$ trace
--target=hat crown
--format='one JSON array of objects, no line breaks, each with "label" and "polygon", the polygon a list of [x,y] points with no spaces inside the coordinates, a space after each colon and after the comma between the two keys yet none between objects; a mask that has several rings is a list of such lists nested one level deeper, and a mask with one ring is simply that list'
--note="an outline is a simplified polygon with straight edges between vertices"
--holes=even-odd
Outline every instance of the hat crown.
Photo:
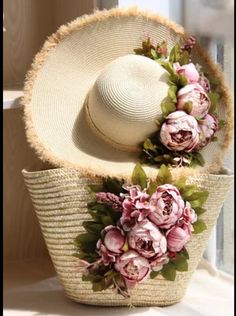
[{"label": "hat crown", "polygon": [[92,89],[89,94],[88,103],[89,115],[94,125],[98,131],[113,142],[120,145],[136,147],[147,137],[156,130],[155,118],[161,114],[160,104],[167,95],[168,91],[168,74],[158,63],[143,56],[133,55],[127,55],[118,58],[108,64],[98,77]]}]

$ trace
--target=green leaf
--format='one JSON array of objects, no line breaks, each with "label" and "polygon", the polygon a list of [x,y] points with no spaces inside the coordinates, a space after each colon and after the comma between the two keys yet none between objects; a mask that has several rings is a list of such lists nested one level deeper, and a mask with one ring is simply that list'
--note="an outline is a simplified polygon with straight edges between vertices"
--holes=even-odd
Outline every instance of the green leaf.
[{"label": "green leaf", "polygon": [[195,192],[188,197],[188,201],[192,201],[198,199],[199,199],[204,203],[207,199],[209,195],[209,192],[206,190],[201,191]]},{"label": "green leaf", "polygon": [[171,162],[172,161],[172,157],[168,154],[163,154],[163,158],[167,161]]},{"label": "green leaf", "polygon": [[172,176],[170,171],[166,165],[162,164],[159,170],[156,180],[158,185],[165,184],[167,183],[168,184],[172,183]]},{"label": "green leaf", "polygon": [[183,86],[187,85],[188,82],[187,81],[186,77],[183,75],[179,75],[178,80],[178,85]]},{"label": "green leaf", "polygon": [[173,260],[172,261],[172,262],[174,265],[177,271],[187,271],[188,269],[188,264],[187,259],[183,256],[177,254],[175,259]]},{"label": "green leaf", "polygon": [[180,57],[180,46],[178,42],[172,49],[170,52],[169,56],[169,60],[171,63],[178,62],[178,61]]},{"label": "green leaf", "polygon": [[172,264],[174,263],[169,262],[169,263],[164,265],[161,271],[162,276],[166,279],[170,281],[174,281],[176,276],[176,269],[174,265]]},{"label": "green leaf", "polygon": [[199,220],[201,219],[198,220],[194,223],[192,224],[194,229],[193,233],[196,234],[200,233],[207,229],[207,227],[203,220]]},{"label": "green leaf", "polygon": [[174,71],[173,67],[170,62],[166,62],[160,59],[158,59],[157,62],[168,72],[172,75],[175,75],[175,71]]},{"label": "green leaf", "polygon": [[115,271],[112,269],[108,271],[103,275],[106,277],[115,277],[113,276],[117,275],[117,271]]},{"label": "green leaf", "polygon": [[[171,100],[175,103],[177,102],[176,94],[177,88],[177,86],[175,85],[170,85],[170,86],[168,90],[168,95]],[[174,112],[176,109],[175,105],[174,107],[174,109],[175,107]]]},{"label": "green leaf", "polygon": [[192,110],[192,102],[190,101],[188,102],[186,102],[183,107],[183,110],[188,114],[190,114]]},{"label": "green leaf", "polygon": [[94,262],[95,261],[99,258],[99,256],[96,252],[92,252],[94,253],[80,251],[79,253],[74,253],[73,256],[80,259],[84,260],[90,263]]},{"label": "green leaf", "polygon": [[197,207],[203,207],[201,206],[205,203],[202,201],[203,200],[199,198],[199,199],[191,201],[189,201],[190,203],[192,208],[195,209]]},{"label": "green leaf", "polygon": [[189,255],[185,247],[179,254],[183,256],[187,259],[189,259]]},{"label": "green leaf", "polygon": [[194,210],[197,215],[200,215],[206,212],[207,210],[205,208],[199,207],[195,207]]},{"label": "green leaf", "polygon": [[104,187],[100,184],[96,185],[88,185],[87,187],[87,191],[88,189],[89,193],[94,193],[101,192],[103,188]]},{"label": "green leaf", "polygon": [[180,192],[182,196],[185,200],[188,200],[189,196],[190,196],[197,190],[197,186],[195,185],[187,185],[183,186],[181,189],[180,187]]},{"label": "green leaf", "polygon": [[213,142],[218,141],[218,138],[214,136],[211,140]]},{"label": "green leaf", "polygon": [[170,97],[166,97],[161,103],[161,107],[163,115],[166,116],[171,113],[175,111],[176,111],[176,106],[175,104]]},{"label": "green leaf", "polygon": [[119,195],[123,190],[122,185],[123,187],[124,181],[125,180],[120,180],[116,178],[113,177],[103,178],[103,183],[104,191],[107,192],[113,193],[117,195]]},{"label": "green leaf", "polygon": [[155,122],[156,122],[157,128],[158,131],[161,127],[161,126],[165,120],[165,117],[163,116],[159,117],[158,117]]},{"label": "green leaf", "polygon": [[153,279],[159,274],[160,274],[160,271],[152,271],[150,274],[150,278]]},{"label": "green leaf", "polygon": [[132,181],[133,185],[140,185],[142,189],[146,188],[147,186],[147,176],[140,163],[137,163],[133,171],[132,177]]},{"label": "green leaf", "polygon": [[150,196],[154,193],[156,192],[157,187],[157,183],[153,182],[149,184],[147,192]]},{"label": "green leaf", "polygon": [[195,192],[195,188],[193,187],[192,189],[188,189],[184,188],[180,189],[180,191],[181,195],[184,200],[188,201],[189,195],[190,197],[192,193]]},{"label": "green leaf", "polygon": [[114,225],[114,221],[113,221],[112,217],[107,215],[108,216],[102,216],[101,218],[102,222],[104,225],[105,226]]},{"label": "green leaf", "polygon": [[209,91],[208,96],[210,99],[211,105],[209,111],[209,113],[211,113],[215,112],[218,101],[219,103],[220,95],[218,93],[214,92],[210,92]]},{"label": "green leaf", "polygon": [[98,282],[93,282],[93,284],[92,288],[94,292],[103,291],[104,289],[104,282],[102,281]]},{"label": "green leaf", "polygon": [[101,230],[103,229],[103,225],[102,225],[99,223],[98,223],[91,221],[84,221],[86,222],[82,222],[84,223],[82,224],[84,228],[85,228],[87,232],[94,233],[98,235],[100,235]]},{"label": "green leaf", "polygon": [[172,73],[174,74],[171,74],[169,78],[169,82],[167,83],[172,84],[178,85],[179,77],[176,73]]},{"label": "green leaf", "polygon": [[137,48],[135,49],[134,50],[135,54],[139,55],[143,55],[143,49],[141,48]]},{"label": "green leaf", "polygon": [[180,56],[179,61],[178,61],[181,66],[189,63],[189,55],[188,51],[183,51]]},{"label": "green leaf", "polygon": [[82,281],[86,281],[84,282],[89,281],[90,281],[90,282],[94,280],[94,276],[90,274],[86,275],[82,275]]},{"label": "green leaf", "polygon": [[155,162],[164,163],[165,161],[165,159],[163,155],[159,155],[155,157],[154,160]]},{"label": "green leaf", "polygon": [[97,236],[91,233],[83,233],[85,234],[81,234],[76,237],[76,239],[75,239],[78,244],[88,243],[92,243],[97,241],[98,240]]},{"label": "green leaf", "polygon": [[[207,76],[209,81],[211,85],[219,85],[220,83],[220,79],[215,77],[209,77],[209,75]],[[205,74],[206,76],[206,73]]]},{"label": "green leaf", "polygon": [[194,153],[193,157],[196,162],[201,166],[204,166],[205,162],[204,158],[203,157],[199,152],[195,152],[197,153]]},{"label": "green leaf", "polygon": [[209,110],[209,113],[214,113],[216,110],[216,104],[213,103],[212,102]]},{"label": "green leaf", "polygon": [[91,202],[90,204],[89,202],[87,206],[89,210],[92,210],[102,212],[104,213],[105,212],[106,214],[108,207],[107,205],[96,202]]},{"label": "green leaf", "polygon": [[74,242],[76,246],[77,247],[78,247],[82,250],[86,252],[94,251],[96,249],[96,245],[97,241],[99,238],[97,235],[90,233],[79,234],[75,239]]},{"label": "green leaf", "polygon": [[127,241],[126,241],[123,246],[122,249],[125,253],[126,252],[129,250],[129,245]]},{"label": "green leaf", "polygon": [[151,49],[150,53],[151,51],[151,55],[153,58],[155,60],[161,57],[157,54],[157,53],[155,49]]},{"label": "green leaf", "polygon": [[176,182],[175,180],[175,185],[179,190],[183,189],[186,185],[186,178],[184,177],[180,177]]},{"label": "green leaf", "polygon": [[218,121],[218,128],[219,130],[223,128],[226,124],[225,120],[222,120],[222,119]]},{"label": "green leaf", "polygon": [[148,140],[147,138],[143,144],[143,148],[146,150],[156,151],[154,150],[156,150],[156,146],[152,144],[151,140],[148,138]]}]

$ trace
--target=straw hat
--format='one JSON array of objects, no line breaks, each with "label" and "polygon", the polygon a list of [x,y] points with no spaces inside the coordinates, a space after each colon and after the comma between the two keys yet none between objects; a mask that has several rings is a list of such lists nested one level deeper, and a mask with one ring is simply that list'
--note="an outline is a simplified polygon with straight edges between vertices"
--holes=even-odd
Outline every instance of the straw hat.
[{"label": "straw hat", "polygon": [[[25,112],[24,118],[26,126],[26,132],[28,140],[41,159],[49,162],[58,167],[72,167],[85,174],[103,176],[108,174],[112,176],[128,176],[139,159],[136,149],[139,142],[144,141],[147,136],[155,130],[155,118],[161,113],[160,104],[167,94],[168,89],[167,78],[167,72],[157,63],[145,57],[134,55],[133,50],[141,45],[145,32],[159,42],[163,40],[167,41],[168,49],[172,48],[178,41],[186,37],[183,28],[158,15],[140,11],[136,8],[124,9],[114,9],[107,11],[99,11],[90,16],[85,15],[60,28],[55,34],[48,38],[42,49],[36,56],[31,69],[28,74],[25,86],[23,101]],[[220,79],[220,87],[223,97],[218,106],[219,115],[227,121],[226,127],[218,134],[219,142],[212,142],[202,150],[206,165],[197,169],[217,172],[221,166],[224,152],[228,148],[231,136],[232,123],[231,102],[227,88],[220,72],[200,46],[196,44],[192,57],[193,61],[199,63],[207,72]],[[155,171],[155,167],[145,167],[147,173],[150,177]]]}]

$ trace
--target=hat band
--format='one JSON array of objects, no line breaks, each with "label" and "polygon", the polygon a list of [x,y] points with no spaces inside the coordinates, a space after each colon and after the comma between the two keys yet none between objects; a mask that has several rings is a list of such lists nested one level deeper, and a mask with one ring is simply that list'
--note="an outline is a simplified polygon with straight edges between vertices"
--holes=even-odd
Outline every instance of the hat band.
[{"label": "hat band", "polygon": [[87,96],[84,102],[85,111],[86,115],[87,123],[88,121],[89,126],[96,135],[96,136],[104,141],[108,144],[117,149],[128,152],[141,152],[142,149],[138,148],[138,147],[121,144],[114,141],[108,137],[97,127],[92,118],[89,110],[88,97],[89,96]]}]

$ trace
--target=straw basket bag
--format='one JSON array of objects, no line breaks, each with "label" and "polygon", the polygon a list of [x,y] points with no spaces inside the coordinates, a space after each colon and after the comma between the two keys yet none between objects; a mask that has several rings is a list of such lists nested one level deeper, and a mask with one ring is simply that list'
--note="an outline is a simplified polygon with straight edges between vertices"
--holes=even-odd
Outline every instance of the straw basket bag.
[{"label": "straw basket bag", "polygon": [[149,279],[137,286],[132,292],[130,299],[125,299],[111,290],[106,290],[102,292],[93,292],[91,283],[82,281],[81,274],[76,268],[76,258],[71,255],[75,252],[75,247],[73,241],[76,236],[84,231],[82,224],[84,220],[89,220],[90,216],[87,211],[87,203],[90,199],[89,194],[86,189],[86,185],[97,183],[98,180],[81,176],[79,172],[70,168],[60,168],[48,170],[31,172],[23,170],[23,175],[33,203],[50,255],[59,278],[64,288],[66,295],[73,300],[82,303],[95,305],[116,306],[130,305],[139,306],[165,306],[179,302],[183,297],[185,293],[190,279],[200,260],[212,229],[215,224],[225,198],[228,191],[233,181],[233,176],[226,172],[219,174],[202,174],[188,177],[188,182],[197,184],[201,188],[209,191],[209,196],[204,208],[208,210],[201,216],[207,226],[207,230],[198,235],[192,235],[191,239],[187,244],[187,248],[189,255],[189,268],[187,272],[178,272],[175,281],[169,281],[158,275],[155,279]]}]

